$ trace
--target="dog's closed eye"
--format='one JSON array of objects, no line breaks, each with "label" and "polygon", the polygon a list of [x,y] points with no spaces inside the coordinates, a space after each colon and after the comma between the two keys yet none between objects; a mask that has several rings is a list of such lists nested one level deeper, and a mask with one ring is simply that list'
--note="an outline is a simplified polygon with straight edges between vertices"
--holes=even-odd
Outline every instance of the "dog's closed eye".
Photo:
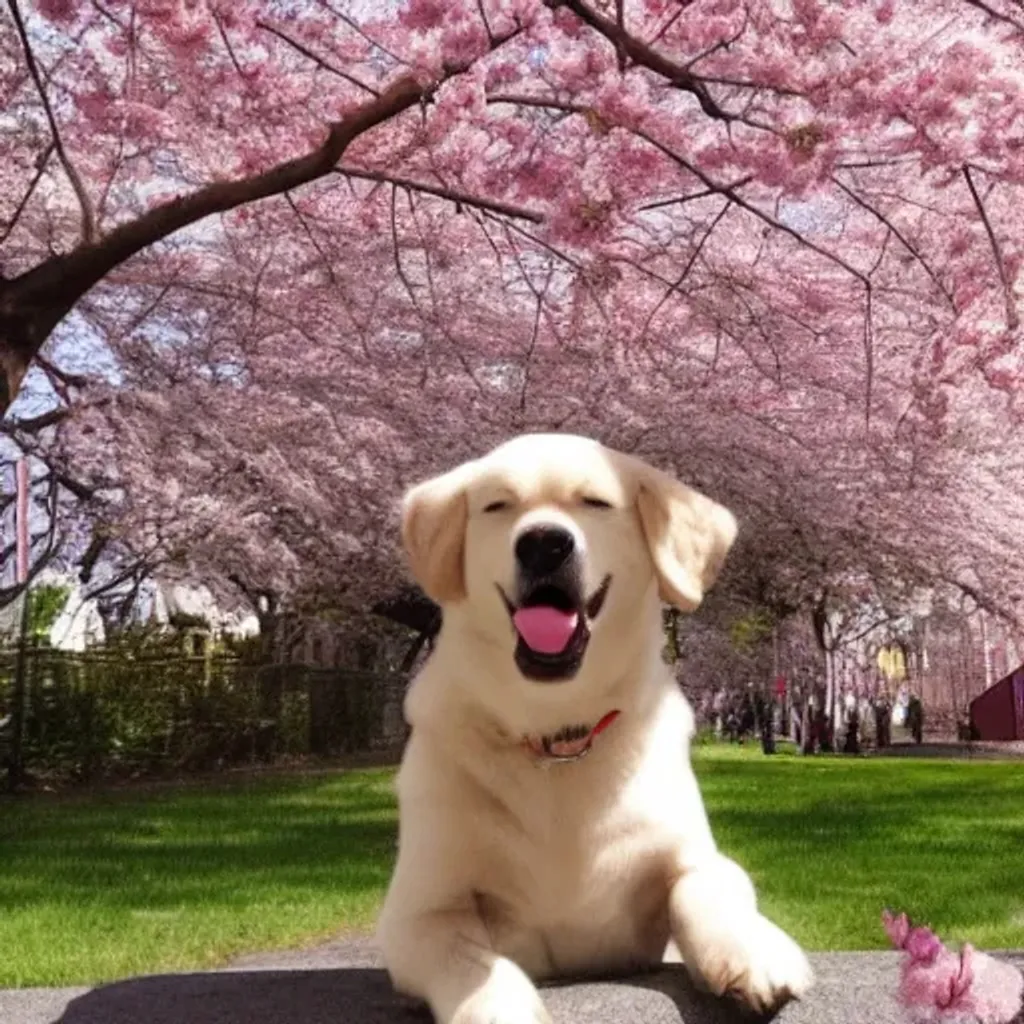
[{"label": "dog's closed eye", "polygon": [[485,506],[483,510],[486,513],[492,513],[502,511],[509,507],[509,502],[500,500],[489,503]]},{"label": "dog's closed eye", "polygon": [[589,496],[584,496],[581,501],[585,506],[597,509],[609,509],[613,507],[611,503],[600,498]]}]

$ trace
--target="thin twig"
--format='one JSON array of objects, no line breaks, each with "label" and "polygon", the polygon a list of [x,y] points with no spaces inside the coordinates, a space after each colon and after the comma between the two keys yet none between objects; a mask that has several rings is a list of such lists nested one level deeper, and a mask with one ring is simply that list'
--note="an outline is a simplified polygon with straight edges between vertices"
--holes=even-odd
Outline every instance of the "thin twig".
[{"label": "thin twig", "polygon": [[90,199],[81,178],[65,150],[53,110],[48,97],[30,42],[25,24],[17,0],[7,0],[12,14],[24,54],[27,67],[35,85],[49,125],[53,146],[78,200],[81,209],[82,223],[82,241],[87,244],[92,244],[96,238],[95,216]]},{"label": "thin twig", "polygon": [[333,266],[324,251],[315,237],[301,212],[296,205],[290,193],[286,192],[284,197],[310,242],[320,257],[327,271],[329,279],[332,285],[336,285],[337,281]]},{"label": "thin twig", "polygon": [[0,245],[6,240],[14,229],[44,173],[50,157],[54,149],[54,145],[52,141],[38,159],[36,172],[32,180],[0,237]]},{"label": "thin twig", "polygon": [[455,203],[456,207],[467,206],[497,214],[538,224],[544,223],[544,216],[540,213],[526,208],[487,199],[467,193],[402,177],[389,175],[377,171],[343,166],[335,169],[335,173],[343,176],[385,184],[438,197]]},{"label": "thin twig", "polygon": [[[364,29],[350,16],[336,9],[324,0],[319,0],[320,5],[345,24],[371,46],[380,51],[401,65],[408,67],[410,62],[400,56],[366,33]],[[492,43],[499,41],[494,36]]]},{"label": "thin twig", "polygon": [[993,19],[1003,22],[1012,26],[1019,31],[1024,32],[1024,24],[1009,16],[998,12],[983,0],[964,0],[968,5],[980,10]]},{"label": "thin twig", "polygon": [[483,0],[477,0],[477,5],[480,16],[487,34],[489,43],[493,44],[494,39],[495,37],[485,10]]},{"label": "thin twig", "polygon": [[643,338],[657,314],[673,293],[677,291],[691,271],[705,244],[732,204],[727,198],[725,204],[712,220],[703,233],[677,279],[673,281],[670,287],[656,304],[646,319],[638,335]]},{"label": "thin twig", "polygon": [[1007,326],[1012,330],[1016,330],[1019,325],[1019,317],[1011,283],[1006,272],[1002,251],[989,219],[982,199],[974,183],[968,164],[963,164],[962,171],[987,234],[993,253],[1003,291],[1007,317]]},{"label": "thin twig", "polygon": [[[677,204],[681,205],[691,201],[719,194],[715,189],[705,188],[698,192],[656,201],[643,205],[638,209],[642,212],[658,209]],[[730,189],[737,189],[745,186],[755,179],[755,175],[749,174],[725,186]]]},{"label": "thin twig", "polygon": [[887,227],[897,239],[921,265],[933,282],[950,305],[954,305],[953,297],[917,248],[888,218],[873,206],[833,175],[831,180],[836,185],[860,207],[880,221],[883,225]]},{"label": "thin twig", "polygon": [[243,71],[228,37],[226,30],[215,9],[211,13],[219,35],[229,56],[231,62],[240,78],[244,78]]},{"label": "thin twig", "polygon": [[285,33],[261,19],[257,19],[255,24],[260,28],[268,32],[281,40],[315,63],[319,67],[376,97],[380,95],[378,91],[347,72],[340,69],[316,54],[302,43],[292,38]]}]

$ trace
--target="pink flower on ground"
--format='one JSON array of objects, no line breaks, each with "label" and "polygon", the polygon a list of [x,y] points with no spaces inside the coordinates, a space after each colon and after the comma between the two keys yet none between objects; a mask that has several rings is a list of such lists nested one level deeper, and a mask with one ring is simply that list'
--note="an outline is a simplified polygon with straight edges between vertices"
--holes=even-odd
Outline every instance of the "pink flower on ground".
[{"label": "pink flower on ground", "polygon": [[893,945],[907,954],[900,967],[899,1000],[916,1024],[1009,1024],[1024,1007],[1024,977],[1014,966],[977,951],[966,943],[958,954],[948,950],[933,932],[925,927],[912,927],[905,914],[895,915],[886,910],[882,916],[882,923]]}]

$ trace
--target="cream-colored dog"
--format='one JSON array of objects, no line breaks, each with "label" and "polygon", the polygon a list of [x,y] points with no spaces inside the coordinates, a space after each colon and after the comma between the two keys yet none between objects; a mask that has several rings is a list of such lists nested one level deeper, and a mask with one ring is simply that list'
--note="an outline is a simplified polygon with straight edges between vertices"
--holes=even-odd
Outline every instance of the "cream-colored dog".
[{"label": "cream-colored dog", "polygon": [[403,537],[414,576],[443,610],[443,626],[432,654],[410,688],[404,709],[412,730],[399,775],[400,829],[398,861],[379,922],[378,939],[396,988],[428,1002],[439,1024],[535,1024],[550,1020],[533,981],[561,976],[628,971],[681,957],[697,982],[716,994],[730,993],[756,1010],[770,1009],[805,991],[812,981],[808,961],[793,940],[759,913],[750,877],[716,849],[690,762],[692,711],[662,659],[662,600],[692,612],[712,584],[736,535],[735,518],[725,509],[646,464],[582,437],[528,434],[407,493],[403,510]]}]

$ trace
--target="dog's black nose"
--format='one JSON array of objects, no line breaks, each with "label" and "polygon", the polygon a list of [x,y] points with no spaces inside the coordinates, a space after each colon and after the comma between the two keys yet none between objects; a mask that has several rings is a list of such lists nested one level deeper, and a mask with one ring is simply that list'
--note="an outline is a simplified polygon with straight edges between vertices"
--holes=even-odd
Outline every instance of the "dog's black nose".
[{"label": "dog's black nose", "polygon": [[515,545],[515,554],[521,568],[530,574],[540,576],[552,574],[564,564],[574,550],[574,542],[572,534],[563,528],[552,526],[543,526],[529,529],[518,538]]}]

